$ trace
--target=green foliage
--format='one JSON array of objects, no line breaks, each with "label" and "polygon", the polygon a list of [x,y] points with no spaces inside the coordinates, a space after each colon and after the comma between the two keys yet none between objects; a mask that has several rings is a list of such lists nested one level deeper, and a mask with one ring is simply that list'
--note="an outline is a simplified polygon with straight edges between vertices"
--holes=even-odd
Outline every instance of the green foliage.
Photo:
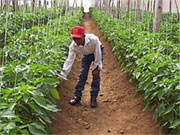
[{"label": "green foliage", "polygon": [[[173,42],[174,43],[180,43],[179,33],[180,29],[180,22],[178,20],[177,14],[173,13],[163,13],[162,15],[160,29],[160,33],[162,34],[162,38],[165,40],[168,40]],[[141,18],[140,22],[139,22],[142,29],[143,30],[151,32],[153,31],[153,24],[154,14],[150,12],[145,12],[141,11]]]},{"label": "green foliage", "polygon": [[[0,46],[1,48],[4,44],[4,39],[6,30],[7,32],[7,38],[11,37],[13,35],[19,31],[22,30],[26,29],[30,29],[32,26],[46,24],[49,20],[54,19],[57,17],[61,16],[63,8],[62,10],[58,10],[54,8],[49,8],[51,9],[38,10],[34,13],[30,12],[25,13],[21,12],[11,12],[7,13],[5,12],[0,13]],[[6,28],[7,26],[7,30]]]},{"label": "green foliage", "polygon": [[[160,32],[162,35],[163,40],[168,40],[174,43],[180,43],[180,23],[178,19],[178,15],[175,13],[162,13],[160,29]],[[136,15],[136,11],[134,9],[130,10],[129,15],[129,17],[127,21],[126,14],[126,9],[122,8],[121,9],[120,13],[121,15],[121,20],[125,21],[124,25],[127,27],[133,27],[137,25],[137,23],[139,27],[137,28],[140,29],[142,31],[146,31],[152,33],[153,31],[153,25],[154,17],[154,13],[141,10],[140,13],[140,17],[141,17],[139,22],[136,22],[136,18],[135,20]],[[110,13],[108,16],[112,16]]]},{"label": "green foliage", "polygon": [[0,134],[35,134],[33,135],[42,134],[49,134],[49,130],[46,125],[47,123],[51,123],[50,118],[54,118],[54,112],[58,111],[53,98],[59,99],[59,95],[56,89],[58,83],[57,76],[60,74],[61,68],[67,55],[68,47],[70,43],[70,38],[68,38],[70,34],[70,28],[75,25],[79,24],[83,13],[77,10],[74,16],[67,14],[67,15],[48,22],[47,25],[43,25],[40,27],[35,26],[30,29],[21,31],[12,36],[8,40],[8,45],[1,49],[0,57],[3,57],[4,61],[3,65],[0,67],[1,75],[0,83],[1,87],[0,108]]},{"label": "green foliage", "polygon": [[91,14],[93,18],[97,23],[101,30],[112,46],[113,51],[115,55],[119,60],[119,64],[123,65],[125,71],[130,72],[132,76],[132,78],[136,80],[138,84],[137,89],[137,94],[144,94],[144,110],[151,106],[152,106],[154,110],[154,116],[155,120],[161,124],[163,129],[175,134],[180,133],[180,120],[179,122],[180,114],[180,52],[180,48],[179,44],[176,44],[171,41],[165,40],[163,33],[158,34],[152,33],[145,31],[141,28],[141,24],[138,24],[117,19],[103,13],[95,9],[91,9]]}]

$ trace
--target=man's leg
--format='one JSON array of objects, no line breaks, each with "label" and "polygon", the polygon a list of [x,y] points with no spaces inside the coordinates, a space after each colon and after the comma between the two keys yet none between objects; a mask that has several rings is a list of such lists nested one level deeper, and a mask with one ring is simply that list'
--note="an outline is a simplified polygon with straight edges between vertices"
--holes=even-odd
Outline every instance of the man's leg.
[{"label": "man's leg", "polygon": [[84,90],[84,87],[88,76],[88,72],[91,64],[91,61],[89,61],[88,56],[89,55],[83,55],[82,58],[81,68],[79,78],[77,84],[75,88],[75,95],[82,96],[82,90]]},{"label": "man's leg", "polygon": [[[90,91],[91,99],[90,104],[91,108],[95,108],[97,105],[97,101],[96,101],[100,88],[100,81],[101,79],[100,74],[100,70],[99,72],[99,77],[96,79],[93,78],[93,80],[91,84],[91,93]],[[103,62],[104,56],[104,52],[103,48],[101,48],[102,58],[101,58]]]},{"label": "man's leg", "polygon": [[82,90],[84,90],[84,87],[88,76],[88,72],[91,64],[91,62],[88,58],[88,55],[83,55],[82,58],[81,68],[79,78],[77,82],[77,84],[75,88],[75,96],[74,98],[70,100],[70,104],[73,105],[78,104],[76,103],[80,102],[82,94]]},{"label": "man's leg", "polygon": [[96,101],[100,88],[100,74],[99,77],[96,79],[93,78],[93,80],[91,84],[91,89],[90,93],[91,95],[91,100],[90,105],[93,109],[94,108],[97,106],[97,101]]}]

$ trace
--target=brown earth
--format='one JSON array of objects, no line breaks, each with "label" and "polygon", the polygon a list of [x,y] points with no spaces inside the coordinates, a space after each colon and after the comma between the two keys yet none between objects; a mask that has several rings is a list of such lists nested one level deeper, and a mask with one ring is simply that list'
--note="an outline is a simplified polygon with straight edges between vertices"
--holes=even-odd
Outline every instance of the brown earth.
[{"label": "brown earth", "polygon": [[122,72],[122,68],[118,66],[118,62],[112,53],[110,45],[103,37],[99,29],[93,20],[91,19],[89,14],[85,14],[82,21],[82,25],[86,28],[86,33],[93,33],[98,36],[100,40],[104,46],[105,55],[103,65],[103,70],[101,73],[101,88],[100,93],[98,99],[98,107],[94,109],[90,108],[89,104],[90,100],[90,86],[92,78],[91,71],[89,73],[89,77],[87,81],[85,89],[83,93],[81,104],[74,106],[69,105],[69,101],[73,96],[74,88],[76,84],[78,78],[80,67],[81,57],[78,55],[69,76],[68,77],[68,81],[64,81],[59,85],[58,90],[60,94],[60,100],[57,101],[57,106],[62,110],[56,114],[56,120],[53,120],[51,127],[53,134],[63,135],[67,134],[72,135],[114,135],[118,134],[131,135],[142,135],[146,134],[153,135],[161,134],[160,126],[156,124],[153,119],[153,110],[142,111],[142,106],[143,102],[142,98],[136,98],[136,88],[135,84],[131,83],[128,76]]}]

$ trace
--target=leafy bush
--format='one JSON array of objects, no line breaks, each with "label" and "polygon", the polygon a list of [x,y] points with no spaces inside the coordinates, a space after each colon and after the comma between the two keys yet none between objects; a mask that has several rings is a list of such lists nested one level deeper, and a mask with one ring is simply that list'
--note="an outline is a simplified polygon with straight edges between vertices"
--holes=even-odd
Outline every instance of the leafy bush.
[{"label": "leafy bush", "polygon": [[[62,10],[58,10],[54,8],[50,8],[52,9],[44,9],[43,11],[39,10],[34,13],[30,12],[32,13],[27,12],[29,13],[18,12],[16,13],[11,12],[9,13],[2,12],[0,15],[0,46],[1,48],[4,44],[5,32],[7,31],[7,39],[11,36],[18,32],[19,31],[25,29],[30,29],[32,26],[46,24],[49,20],[54,19],[62,14],[63,11]],[[6,28],[7,26],[7,29]]]},{"label": "leafy bush", "polygon": [[179,44],[176,44],[170,41],[165,40],[162,33],[159,34],[151,33],[147,31],[143,31],[139,24],[132,24],[127,27],[127,22],[125,21],[119,20],[103,13],[95,9],[91,9],[91,14],[93,18],[97,23],[101,29],[106,38],[111,42],[112,48],[115,55],[119,60],[120,64],[124,65],[124,70],[130,72],[132,76],[132,78],[136,80],[138,84],[137,89],[137,93],[144,95],[144,110],[151,106],[155,109],[154,117],[157,122],[160,122],[164,130],[168,129],[172,133],[180,133],[180,85],[180,48]]},{"label": "leafy bush", "polygon": [[42,134],[49,134],[50,132],[46,125],[51,122],[50,118],[54,118],[54,112],[58,111],[53,98],[59,99],[59,95],[57,91],[56,92],[56,87],[59,82],[57,79],[64,61],[67,56],[67,52],[68,46],[70,42],[69,36],[71,27],[80,23],[82,15],[81,11],[77,11],[73,17],[69,14],[63,17],[48,22],[48,25],[43,25],[40,27],[35,26],[30,29],[19,32],[13,36],[10,37],[8,41],[9,45],[4,47],[1,51],[1,57],[3,57],[4,61],[3,65],[0,67],[1,73],[0,88],[1,86],[0,111],[0,134],[35,134],[33,135]]}]

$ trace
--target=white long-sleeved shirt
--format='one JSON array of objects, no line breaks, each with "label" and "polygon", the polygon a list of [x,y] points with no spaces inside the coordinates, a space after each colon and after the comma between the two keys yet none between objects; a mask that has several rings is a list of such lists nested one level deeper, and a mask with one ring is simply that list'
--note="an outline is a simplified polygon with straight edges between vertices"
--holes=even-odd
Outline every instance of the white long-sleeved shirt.
[{"label": "white long-sleeved shirt", "polygon": [[98,67],[99,70],[102,70],[102,63],[101,54],[102,56],[101,51],[101,43],[99,39],[96,35],[92,34],[85,34],[85,42],[84,46],[82,45],[78,46],[73,40],[69,48],[68,58],[66,60],[63,66],[63,71],[61,72],[61,76],[62,75],[66,78],[69,73],[71,70],[73,64],[76,57],[76,52],[80,53],[81,54],[87,55],[92,54],[94,54],[95,60],[94,59],[92,70],[93,70]]}]

